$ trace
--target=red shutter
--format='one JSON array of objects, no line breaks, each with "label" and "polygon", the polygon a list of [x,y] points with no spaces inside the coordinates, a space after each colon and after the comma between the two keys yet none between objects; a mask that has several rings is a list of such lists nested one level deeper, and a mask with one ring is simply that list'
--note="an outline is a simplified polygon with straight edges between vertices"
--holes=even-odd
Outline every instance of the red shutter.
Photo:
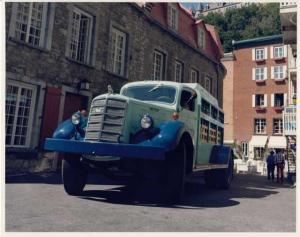
[{"label": "red shutter", "polygon": [[45,139],[46,138],[52,137],[54,130],[57,128],[58,124],[59,108],[60,104],[61,88],[47,87],[46,92],[44,106],[43,110],[42,123],[40,137],[40,143],[39,143],[41,148],[43,147]]}]

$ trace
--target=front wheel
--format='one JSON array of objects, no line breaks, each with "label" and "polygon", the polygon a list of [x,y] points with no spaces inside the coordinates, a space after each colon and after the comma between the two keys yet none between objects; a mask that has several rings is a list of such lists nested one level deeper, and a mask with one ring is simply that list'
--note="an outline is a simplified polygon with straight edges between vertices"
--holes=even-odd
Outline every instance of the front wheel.
[{"label": "front wheel", "polygon": [[80,157],[65,157],[62,162],[62,179],[65,191],[70,195],[78,195],[82,193],[83,189],[86,184],[87,176],[87,170],[84,166],[80,161]]},{"label": "front wheel", "polygon": [[180,202],[182,198],[184,193],[185,181],[185,168],[187,156],[186,145],[184,141],[180,141],[180,142],[174,150],[170,152],[166,155],[165,166],[163,171],[162,180],[162,197],[164,202],[171,203],[175,203]]}]

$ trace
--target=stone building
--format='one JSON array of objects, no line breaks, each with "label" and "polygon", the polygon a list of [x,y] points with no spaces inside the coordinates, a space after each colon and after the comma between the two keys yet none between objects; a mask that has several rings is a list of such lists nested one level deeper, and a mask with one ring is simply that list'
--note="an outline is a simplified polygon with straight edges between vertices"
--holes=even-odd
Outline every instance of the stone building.
[{"label": "stone building", "polygon": [[[231,54],[226,54],[222,61],[229,72],[224,81],[224,96],[228,97],[223,104],[225,115],[225,134],[227,133],[227,140],[241,146],[242,154],[245,159],[263,160],[268,150],[273,149],[285,149],[287,145],[285,137],[283,135],[283,125],[282,112],[284,108],[288,103],[287,46],[283,44],[282,35],[271,36],[233,42],[234,49]],[[232,103],[224,104],[229,101],[233,101],[233,105]]]},{"label": "stone building", "polygon": [[201,21],[196,21],[190,12],[177,3],[151,3],[147,4],[125,3],[24,3],[7,3],[6,8],[6,155],[21,154],[26,157],[36,157],[42,149],[44,139],[51,136],[58,123],[70,117],[73,112],[88,107],[93,97],[107,91],[107,85],[111,85],[117,93],[122,85],[130,81],[147,80],[167,80],[183,82],[199,82],[222,104],[222,83],[225,72],[224,68],[220,61],[223,53],[218,35],[213,26],[208,25]]}]

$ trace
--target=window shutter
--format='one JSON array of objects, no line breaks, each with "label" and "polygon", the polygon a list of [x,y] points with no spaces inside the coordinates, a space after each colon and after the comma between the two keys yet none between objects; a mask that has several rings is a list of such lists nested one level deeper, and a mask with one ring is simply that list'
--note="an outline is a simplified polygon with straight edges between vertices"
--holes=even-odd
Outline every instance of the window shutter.
[{"label": "window shutter", "polygon": [[283,46],[283,50],[284,52],[283,51],[284,57],[287,57],[287,45],[285,45]]},{"label": "window shutter", "polygon": [[265,47],[264,50],[264,59],[268,59],[268,47]]},{"label": "window shutter", "polygon": [[264,94],[264,107],[267,107],[267,94]]},{"label": "window shutter", "polygon": [[255,48],[252,48],[252,61],[255,61]]},{"label": "window shutter", "polygon": [[252,80],[255,80],[255,68],[252,68]]},{"label": "window shutter", "polygon": [[283,78],[287,78],[287,67],[285,64],[283,67]]},{"label": "window shutter", "polygon": [[287,93],[284,93],[284,106],[288,105],[287,104]]},{"label": "window shutter", "polygon": [[255,107],[255,95],[252,95],[252,107]]},{"label": "window shutter", "polygon": [[272,66],[271,69],[271,79],[274,79],[274,66]]},{"label": "window shutter", "polygon": [[273,59],[273,53],[274,47],[272,45],[270,48],[270,58]]},{"label": "window shutter", "polygon": [[169,2],[168,4],[167,19],[168,23],[167,21],[168,25],[169,27],[171,24],[171,12],[172,8]]},{"label": "window shutter", "polygon": [[267,74],[267,67],[264,67],[264,78],[266,81],[268,77]]},{"label": "window shutter", "polygon": [[271,94],[271,107],[274,107],[274,94]]}]

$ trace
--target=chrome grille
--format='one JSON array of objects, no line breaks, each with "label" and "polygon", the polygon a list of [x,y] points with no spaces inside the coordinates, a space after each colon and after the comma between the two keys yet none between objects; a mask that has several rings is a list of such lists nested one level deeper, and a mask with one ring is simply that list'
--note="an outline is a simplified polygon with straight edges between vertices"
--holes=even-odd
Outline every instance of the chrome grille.
[{"label": "chrome grille", "polygon": [[119,142],[119,138],[122,134],[123,130],[123,126],[126,107],[126,101],[118,99],[108,98],[103,98],[101,99],[94,100],[91,107],[90,112],[88,123],[86,130],[85,140],[92,141]]}]

